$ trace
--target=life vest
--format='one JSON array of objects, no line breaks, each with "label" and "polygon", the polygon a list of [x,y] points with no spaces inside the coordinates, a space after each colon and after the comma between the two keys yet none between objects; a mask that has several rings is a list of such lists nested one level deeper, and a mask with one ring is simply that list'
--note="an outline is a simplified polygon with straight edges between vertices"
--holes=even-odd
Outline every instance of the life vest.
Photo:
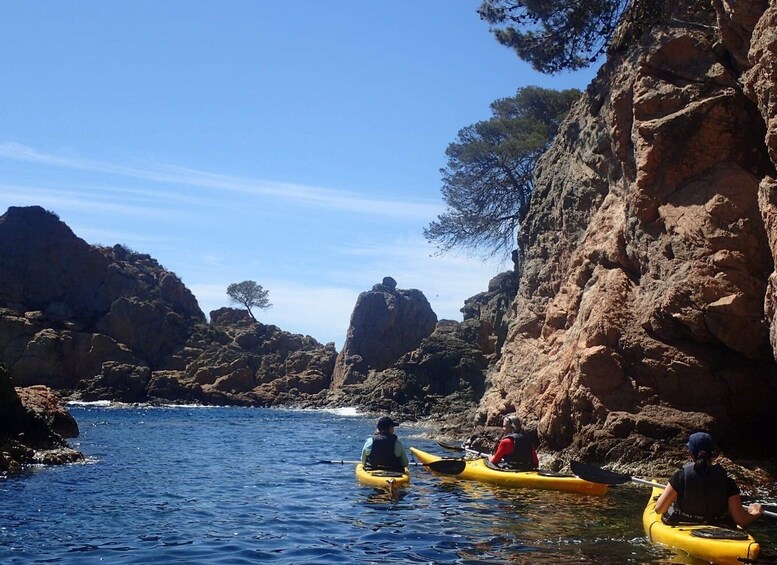
[{"label": "life vest", "polygon": [[692,462],[683,466],[678,487],[678,497],[674,505],[673,511],[665,519],[666,523],[677,523],[684,522],[714,524],[726,521],[728,514],[728,503],[727,472],[719,465],[711,465],[697,472]]},{"label": "life vest", "polygon": [[533,450],[530,439],[524,435],[519,433],[511,433],[504,437],[512,439],[514,448],[512,453],[508,454],[503,458],[504,466],[512,469],[523,470],[532,470],[536,469],[532,456]]},{"label": "life vest", "polygon": [[382,469],[399,471],[403,470],[400,458],[396,456],[394,451],[397,437],[394,433],[388,436],[375,433],[372,437],[372,445],[370,453],[367,457],[366,462],[369,467],[375,469]]}]

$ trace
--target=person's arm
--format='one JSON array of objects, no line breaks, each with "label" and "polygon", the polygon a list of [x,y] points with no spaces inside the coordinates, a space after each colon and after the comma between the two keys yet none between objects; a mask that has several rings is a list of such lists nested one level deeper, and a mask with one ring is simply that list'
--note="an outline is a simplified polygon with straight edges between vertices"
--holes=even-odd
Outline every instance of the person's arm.
[{"label": "person's arm", "polygon": [[656,502],[655,511],[658,514],[664,514],[670,506],[677,498],[677,492],[671,484],[667,484]]},{"label": "person's arm", "polygon": [[728,500],[728,507],[729,513],[736,523],[741,527],[745,527],[761,517],[763,513],[760,503],[753,503],[749,505],[747,509],[742,506],[740,495],[736,494],[729,497]]},{"label": "person's arm", "polygon": [[372,443],[372,439],[370,436],[365,442],[362,450],[361,459],[362,464],[366,463],[367,458],[371,452]]},{"label": "person's arm", "polygon": [[409,467],[409,460],[406,452],[402,444],[398,438],[395,444],[395,454],[400,460],[402,467]]},{"label": "person's arm", "polygon": [[489,459],[490,463],[497,464],[506,456],[513,452],[513,441],[509,438],[504,438],[499,443],[496,451]]},{"label": "person's arm", "polygon": [[532,444],[531,452],[532,450],[532,461],[534,468],[538,468],[539,466],[539,461],[537,452],[535,447]]}]

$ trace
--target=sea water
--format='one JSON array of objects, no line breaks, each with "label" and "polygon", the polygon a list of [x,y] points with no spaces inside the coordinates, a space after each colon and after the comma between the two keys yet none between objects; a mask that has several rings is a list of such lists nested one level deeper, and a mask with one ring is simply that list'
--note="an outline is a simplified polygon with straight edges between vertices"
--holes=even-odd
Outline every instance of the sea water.
[{"label": "sea water", "polygon": [[[0,563],[235,563],[451,563],[625,564],[694,563],[645,541],[640,517],[650,489],[633,485],[619,486],[604,497],[522,489],[508,489],[432,475],[422,468],[413,467],[411,486],[394,494],[357,484],[352,464],[319,463],[323,461],[358,459],[364,439],[371,433],[375,420],[351,411],[307,411],[214,407],[142,407],[105,404],[70,406],[82,434],[70,444],[87,456],[84,464],[31,468],[20,476],[0,480]],[[446,455],[422,427],[402,425],[396,429],[404,444]],[[756,532],[767,551],[774,548],[776,524],[762,524]]]}]

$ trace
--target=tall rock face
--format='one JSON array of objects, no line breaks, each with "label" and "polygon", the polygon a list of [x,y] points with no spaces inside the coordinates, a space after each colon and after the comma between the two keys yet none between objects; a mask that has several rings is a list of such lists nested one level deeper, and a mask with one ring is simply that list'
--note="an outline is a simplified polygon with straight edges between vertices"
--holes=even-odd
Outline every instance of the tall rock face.
[{"label": "tall rock face", "polygon": [[54,214],[39,207],[11,208],[0,219],[0,360],[6,364],[18,385],[44,384],[59,387],[74,387],[83,377],[101,374],[104,361],[155,367],[174,351],[185,344],[193,326],[205,321],[194,297],[174,274],[166,270],[147,255],[134,253],[118,245],[112,248],[94,247],[81,240]]},{"label": "tall rock face", "polygon": [[[479,410],[482,423],[495,423],[501,414],[515,412],[538,433],[544,446],[573,456],[624,463],[655,462],[654,472],[666,472],[681,456],[687,433],[703,427],[712,433],[725,453],[742,456],[774,457],[773,443],[767,436],[777,423],[776,328],[777,187],[775,169],[777,151],[776,54],[777,3],[680,0],[673,2],[636,2],[596,80],[571,112],[551,150],[539,161],[531,209],[518,238],[521,252],[519,290],[510,310],[508,335]],[[645,13],[660,20],[647,22]]]},{"label": "tall rock face", "polygon": [[342,351],[338,355],[332,380],[332,387],[336,389],[346,385],[362,383],[370,371],[384,371],[405,354],[417,348],[423,339],[432,334],[437,322],[437,318],[423,292],[413,289],[408,290],[396,289],[397,282],[391,277],[385,277],[381,283],[374,285],[371,291],[361,293],[357,299]]}]

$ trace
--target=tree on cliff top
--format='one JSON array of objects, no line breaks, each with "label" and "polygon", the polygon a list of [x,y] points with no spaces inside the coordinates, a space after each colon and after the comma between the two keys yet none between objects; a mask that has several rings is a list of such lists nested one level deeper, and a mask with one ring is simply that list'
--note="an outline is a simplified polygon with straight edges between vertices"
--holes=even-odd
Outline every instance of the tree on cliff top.
[{"label": "tree on cliff top", "polygon": [[257,321],[251,310],[251,307],[256,307],[261,309],[265,309],[271,307],[268,297],[269,291],[264,289],[254,281],[247,280],[239,283],[233,283],[228,286],[227,293],[231,302],[245,306],[250,317],[255,321]]},{"label": "tree on cliff top", "polygon": [[491,25],[490,30],[501,44],[514,50],[520,58],[530,63],[535,70],[545,73],[554,73],[564,70],[574,70],[588,66],[603,53],[621,18],[630,4],[630,0],[484,0],[478,10],[479,17]]},{"label": "tree on cliff top", "polygon": [[425,238],[444,252],[457,246],[479,251],[485,256],[508,255],[515,245],[514,234],[528,210],[532,190],[533,171],[537,160],[546,150],[556,135],[561,122],[572,104],[580,95],[580,91],[574,89],[559,91],[532,86],[519,89],[516,96],[497,100],[491,104],[492,118],[461,129],[456,142],[450,144],[446,151],[448,167],[441,169],[443,183],[442,194],[448,209],[423,230]]}]

